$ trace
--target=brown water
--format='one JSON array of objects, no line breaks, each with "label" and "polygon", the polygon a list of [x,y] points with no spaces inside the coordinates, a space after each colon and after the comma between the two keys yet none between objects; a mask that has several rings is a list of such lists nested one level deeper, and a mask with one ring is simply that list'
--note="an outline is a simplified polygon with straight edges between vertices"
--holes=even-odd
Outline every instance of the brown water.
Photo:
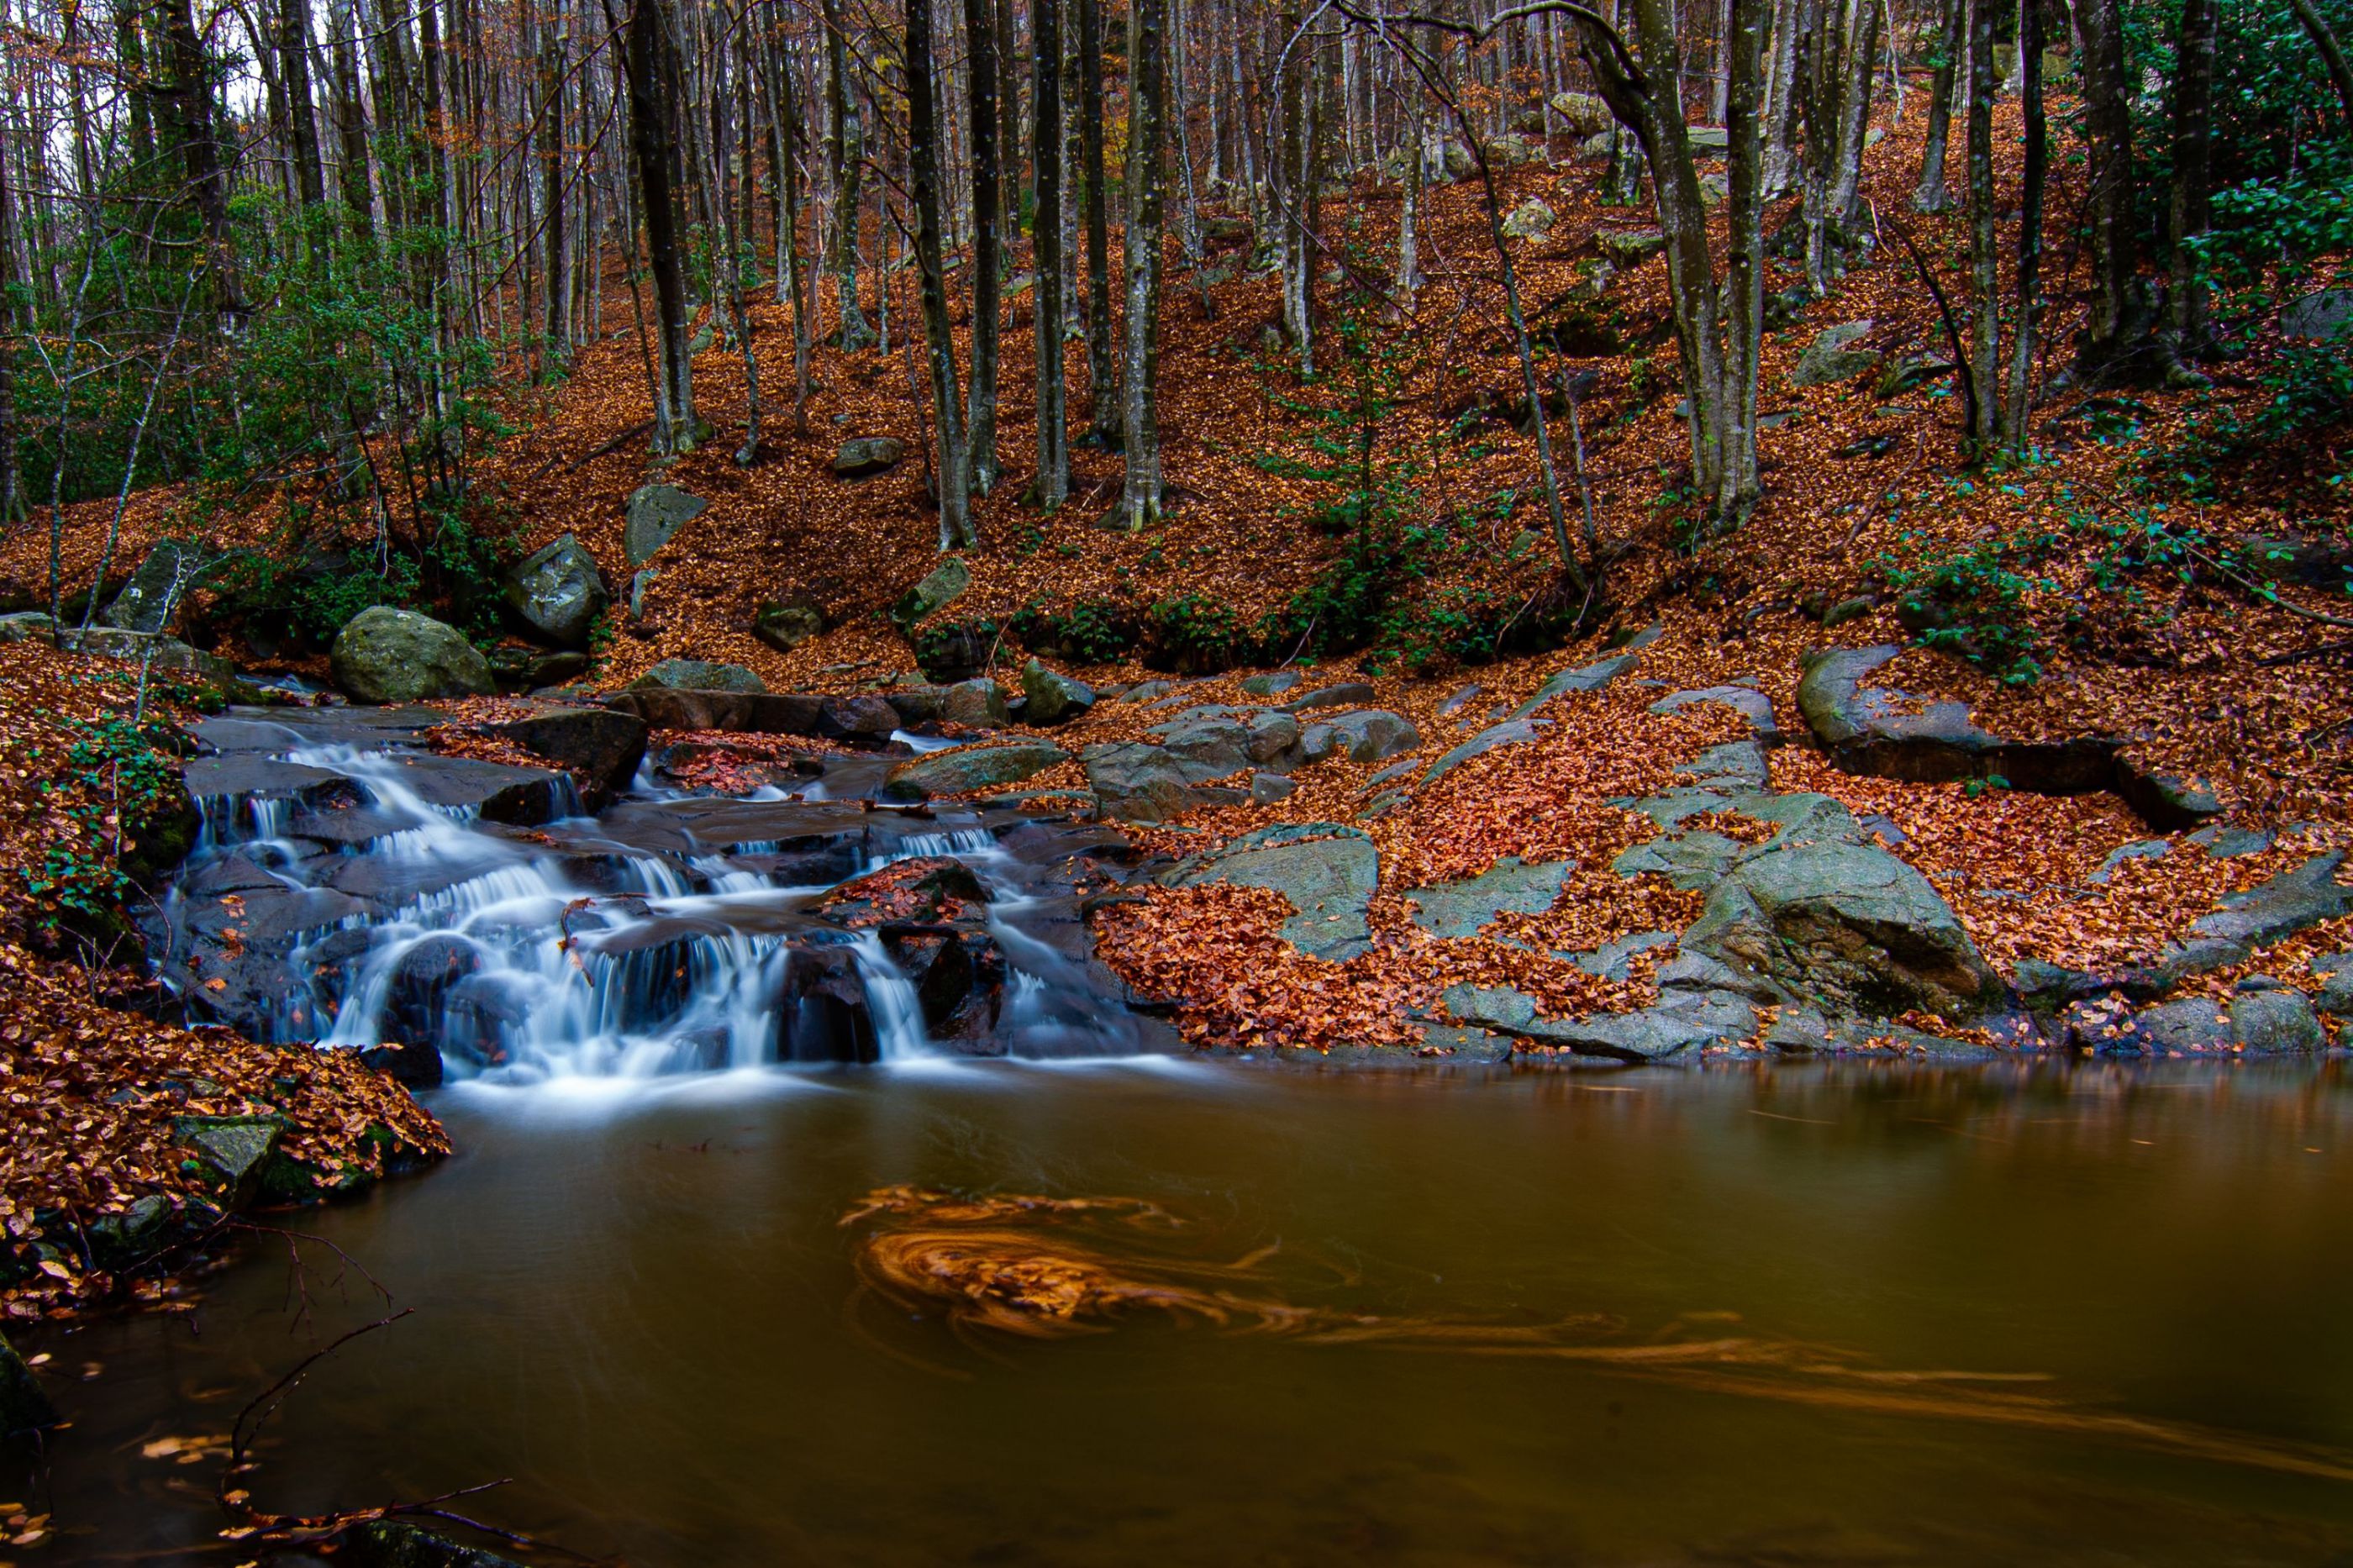
[{"label": "brown water", "polygon": [[[512,1477],[470,1506],[479,1517],[634,1563],[2340,1563],[2353,1551],[2353,1089],[2337,1068],[1960,1071],[1860,1067],[1685,1072],[1381,1075],[1134,1062],[636,1081],[600,1095],[465,1089],[438,1100],[463,1155],[359,1204],[290,1220],[346,1252],[416,1312],[322,1364],[272,1427],[255,1493],[280,1510],[375,1503]],[[61,1393],[75,1420],[29,1494],[67,1532],[22,1562],[245,1561],[211,1539],[213,1464],[141,1457],[158,1439],[220,1433],[250,1395],[321,1342],[385,1310],[323,1242],[301,1243],[311,1310],[299,1313],[283,1244],[258,1240],[209,1284],[195,1320],[145,1316],[37,1340],[59,1366],[100,1369]],[[959,1322],[935,1300],[876,1289],[872,1243],[910,1235],[906,1215],[839,1223],[872,1188],[900,1183],[1152,1205],[987,1225],[1183,1298],[1244,1303],[1224,1323],[1145,1306],[1069,1337],[1023,1338]],[[1921,1378],[1930,1373],[2040,1374],[2033,1383]]]}]

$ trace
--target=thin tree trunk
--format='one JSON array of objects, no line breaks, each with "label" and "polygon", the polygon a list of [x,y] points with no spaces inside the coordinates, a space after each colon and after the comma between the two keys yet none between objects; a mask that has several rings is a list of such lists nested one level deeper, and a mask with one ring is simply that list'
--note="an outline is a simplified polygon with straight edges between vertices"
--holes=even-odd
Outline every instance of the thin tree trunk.
[{"label": "thin tree trunk", "polygon": [[1946,174],[1952,103],[1958,68],[1967,51],[1963,19],[1967,0],[1939,0],[1938,32],[1920,178],[1912,199],[1914,208],[1925,213],[1943,213],[1952,205]]},{"label": "thin tree trunk", "polygon": [[934,109],[931,0],[904,0],[906,86],[909,103],[908,149],[921,299],[937,444],[937,472],[942,549],[965,548],[976,543],[968,510],[966,460],[963,446],[958,374],[944,268],[938,127]]},{"label": "thin tree trunk", "polygon": [[677,155],[669,110],[679,99],[673,43],[671,0],[634,0],[627,34],[631,132],[649,265],[655,285],[659,357],[669,416],[665,426],[657,408],[657,443],[664,452],[690,451],[701,437],[693,400],[688,335],[689,311],[673,184]]},{"label": "thin tree trunk", "polygon": [[1717,494],[1716,519],[1718,528],[1736,526],[1753,508],[1759,495],[1757,410],[1763,321],[1763,288],[1766,268],[1762,221],[1766,190],[1762,104],[1767,29],[1774,0],[1734,0],[1725,14],[1725,124],[1728,163],[1725,447],[1724,466]]},{"label": "thin tree trunk", "polygon": [[877,338],[860,308],[857,277],[857,255],[860,188],[864,147],[862,125],[849,89],[849,50],[838,0],[822,0],[820,11],[826,39],[828,68],[827,84],[829,132],[826,147],[828,182],[832,191],[834,226],[828,243],[836,283],[839,345],[845,353],[873,346]]},{"label": "thin tree trunk", "polygon": [[1970,28],[1967,128],[1968,206],[1973,306],[1970,340],[1971,377],[1975,385],[1968,439],[1981,454],[1998,439],[2000,411],[1997,384],[1999,360],[1999,273],[1991,120],[1996,87],[1993,56],[1994,0],[1968,0]]},{"label": "thin tree trunk", "polygon": [[999,146],[999,68],[992,0],[964,0],[967,50],[973,217],[971,355],[966,444],[971,491],[985,499],[994,489],[998,469],[996,442],[1004,200],[1000,187],[1001,158],[1009,151]]},{"label": "thin tree trunk", "polygon": [[1064,117],[1061,91],[1062,0],[1033,0],[1032,45],[1034,63],[1033,111],[1034,256],[1033,319],[1035,335],[1038,474],[1032,499],[1050,513],[1068,500],[1069,459],[1063,343],[1063,192],[1061,175]]},{"label": "thin tree trunk", "polygon": [[2319,54],[2337,98],[2346,131],[2353,131],[2353,72],[2337,36],[2312,0],[2289,0],[2299,21]]},{"label": "thin tree trunk", "polygon": [[2084,115],[2089,143],[2087,206],[2090,214],[2093,299],[2077,366],[2095,381],[2126,371],[2137,354],[2145,325],[2137,300],[2137,235],[2134,212],[2133,154],[2121,0],[2076,0],[2077,20],[2082,37]]},{"label": "thin tree trunk", "polygon": [[1101,0],[1078,0],[1078,50],[1081,82],[1079,112],[1085,190],[1088,307],[1087,332],[1091,403],[1089,440],[1108,446],[1118,440],[1120,423],[1119,393],[1112,338],[1113,318],[1110,274]]},{"label": "thin tree trunk", "polygon": [[2181,0],[2173,87],[2173,174],[2170,207],[2170,289],[2168,302],[2169,333],[2174,355],[2185,361],[2203,357],[2211,348],[2207,291],[2196,248],[2210,228],[2211,112],[2217,16],[2216,0]]},{"label": "thin tree trunk", "polygon": [[[2018,305],[2005,420],[2011,451],[2022,456],[2030,447],[2032,404],[2032,365],[2042,307],[2039,279],[2048,158],[2048,141],[2041,59],[2043,45],[2042,0],[2019,0],[2019,46],[2031,61],[2021,82],[2021,108],[2025,142],[2021,186],[2017,292]],[[2201,0],[2211,8],[2213,0]]]},{"label": "thin tree trunk", "polygon": [[1121,506],[1123,524],[1130,532],[1158,525],[1163,495],[1157,406],[1158,324],[1163,264],[1164,160],[1166,112],[1166,0],[1129,0],[1130,88],[1125,166],[1126,205],[1126,335],[1124,387],[1124,483]]}]

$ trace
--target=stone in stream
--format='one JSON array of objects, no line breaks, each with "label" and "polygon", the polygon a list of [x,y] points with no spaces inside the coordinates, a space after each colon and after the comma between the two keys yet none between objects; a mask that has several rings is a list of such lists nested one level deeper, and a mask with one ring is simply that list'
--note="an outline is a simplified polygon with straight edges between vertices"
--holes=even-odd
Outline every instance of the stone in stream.
[{"label": "stone in stream", "polygon": [[904,455],[905,444],[894,437],[853,437],[840,444],[828,466],[837,476],[847,479],[861,479],[883,472],[896,466]]},{"label": "stone in stream", "polygon": [[890,612],[890,619],[902,635],[912,637],[917,625],[963,595],[970,586],[970,572],[960,559],[949,556],[900,598]]},{"label": "stone in stream", "polygon": [[1006,690],[1001,683],[990,679],[976,679],[950,686],[943,700],[940,717],[945,722],[975,729],[1001,729],[1011,723]]},{"label": "stone in stream", "polygon": [[1223,765],[1145,742],[1124,742],[1087,746],[1079,755],[1101,816],[1122,820],[1150,823],[1175,817],[1198,805],[1236,804],[1249,797],[1243,789],[1214,785],[1209,782],[1237,773],[1243,764]]},{"label": "stone in stream", "polygon": [[1000,947],[985,931],[887,922],[878,931],[882,946],[914,987],[928,1038],[936,1046],[947,1046],[967,1055],[1003,1056],[1006,1047],[995,1032],[1001,1007],[1007,967]]},{"label": "stone in stream", "polygon": [[568,531],[526,558],[509,573],[503,590],[506,605],[525,626],[555,646],[574,649],[586,648],[594,621],[612,602],[595,561],[575,535]]},{"label": "stone in stream", "polygon": [[633,688],[605,700],[608,708],[638,717],[654,729],[714,731],[754,733],[810,735],[818,732],[824,700],[816,695],[713,690],[684,690],[660,687]]},{"label": "stone in stream", "polygon": [[1339,962],[1360,955],[1372,946],[1366,909],[1378,883],[1378,854],[1369,836],[1354,827],[1327,822],[1278,825],[1245,834],[1222,847],[1189,858],[1161,877],[1165,886],[1193,887],[1217,882],[1269,889],[1285,896],[1296,912],[1280,928],[1282,939],[1306,955]]},{"label": "stone in stream", "polygon": [[55,1426],[60,1417],[31,1368],[5,1337],[0,1335],[0,1439]]},{"label": "stone in stream", "polygon": [[497,684],[485,657],[457,629],[419,613],[379,605],[362,611],[340,630],[330,650],[331,668],[338,686],[357,700],[381,705],[495,693]]},{"label": "stone in stream", "polygon": [[287,1123],[275,1116],[237,1116],[230,1117],[181,1117],[173,1123],[174,1141],[186,1150],[194,1173],[214,1189],[227,1210],[240,1208],[259,1194],[269,1162],[277,1155]]},{"label": "stone in stream", "polygon": [[1038,725],[1052,725],[1082,716],[1091,710],[1096,700],[1092,689],[1072,677],[1052,670],[1033,657],[1024,666],[1021,679],[1025,699],[1024,721]]},{"label": "stone in stream", "polygon": [[495,726],[496,732],[572,772],[590,787],[615,793],[626,789],[636,773],[646,748],[649,728],[642,719],[609,707],[558,706]]},{"label": "stone in stream", "polygon": [[742,666],[714,661],[674,658],[661,660],[626,689],[632,691],[653,689],[765,694],[765,683],[756,673]]},{"label": "stone in stream", "polygon": [[103,625],[121,630],[153,634],[167,632],[170,621],[176,619],[196,581],[222,556],[203,544],[169,538],[158,541],[99,619]]},{"label": "stone in stream", "polygon": [[1017,784],[1071,759],[1070,753],[1056,746],[1036,742],[1018,742],[1006,745],[974,745],[930,753],[893,765],[885,778],[882,794],[895,799],[922,799]]},{"label": "stone in stream", "polygon": [[1556,861],[1529,864],[1508,856],[1477,877],[1426,886],[1409,892],[1414,921],[1440,938],[1469,939],[1505,911],[1535,913],[1551,909],[1574,862]]},{"label": "stone in stream", "polygon": [[709,502],[676,487],[657,483],[645,485],[631,493],[626,501],[625,550],[628,564],[640,567],[666,545],[681,528],[706,511]]}]

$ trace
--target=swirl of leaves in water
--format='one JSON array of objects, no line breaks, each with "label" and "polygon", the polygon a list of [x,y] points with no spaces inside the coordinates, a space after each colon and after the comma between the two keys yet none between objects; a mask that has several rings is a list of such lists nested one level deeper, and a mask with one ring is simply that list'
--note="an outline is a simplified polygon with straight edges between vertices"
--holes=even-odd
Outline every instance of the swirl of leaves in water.
[{"label": "swirl of leaves in water", "polygon": [[967,1342],[1061,1339],[1107,1331],[1146,1314],[1228,1333],[1275,1336],[1299,1342],[1552,1359],[1694,1389],[1866,1413],[1991,1423],[2113,1441],[2184,1457],[2353,1482],[2353,1455],[2097,1408],[2053,1388],[2042,1373],[1875,1368],[1860,1352],[1725,1331],[1736,1314],[1691,1313],[1644,1337],[1613,1316],[1588,1313],[1527,1324],[1439,1316],[1386,1316],[1295,1303],[1278,1295],[1270,1266],[1281,1249],[1269,1246],[1226,1263],[1186,1256],[1187,1221],[1163,1206],[1138,1198],[975,1194],[900,1184],[871,1191],[841,1218],[843,1226],[870,1226],[855,1258],[862,1290],[912,1315],[941,1319]]}]

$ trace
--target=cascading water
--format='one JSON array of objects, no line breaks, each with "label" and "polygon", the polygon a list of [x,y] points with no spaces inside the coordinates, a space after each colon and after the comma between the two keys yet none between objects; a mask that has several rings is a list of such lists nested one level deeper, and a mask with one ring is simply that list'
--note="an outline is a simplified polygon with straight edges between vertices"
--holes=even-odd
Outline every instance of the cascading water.
[{"label": "cascading water", "polygon": [[[426,753],[395,725],[353,737],[322,718],[272,722],[237,717],[216,729],[237,748],[191,781],[203,822],[197,846],[164,902],[166,973],[191,1010],[276,1040],[436,1053],[449,1074],[524,1083],[563,1077],[637,1077],[797,1061],[904,1061],[935,1054],[1123,1055],[1145,1048],[1143,1033],[1087,957],[1072,906],[1072,876],[1008,851],[997,829],[1041,831],[1017,816],[939,823],[872,808],[873,765],[846,763],[789,795],[774,788],[728,799],[670,788],[649,763],[619,803],[588,817],[567,781]],[[859,900],[853,881],[918,861],[960,864],[981,893],[947,923]],[[519,780],[543,791],[538,830],[498,821]],[[1077,852],[1117,844],[1099,830],[1089,833]]]}]

